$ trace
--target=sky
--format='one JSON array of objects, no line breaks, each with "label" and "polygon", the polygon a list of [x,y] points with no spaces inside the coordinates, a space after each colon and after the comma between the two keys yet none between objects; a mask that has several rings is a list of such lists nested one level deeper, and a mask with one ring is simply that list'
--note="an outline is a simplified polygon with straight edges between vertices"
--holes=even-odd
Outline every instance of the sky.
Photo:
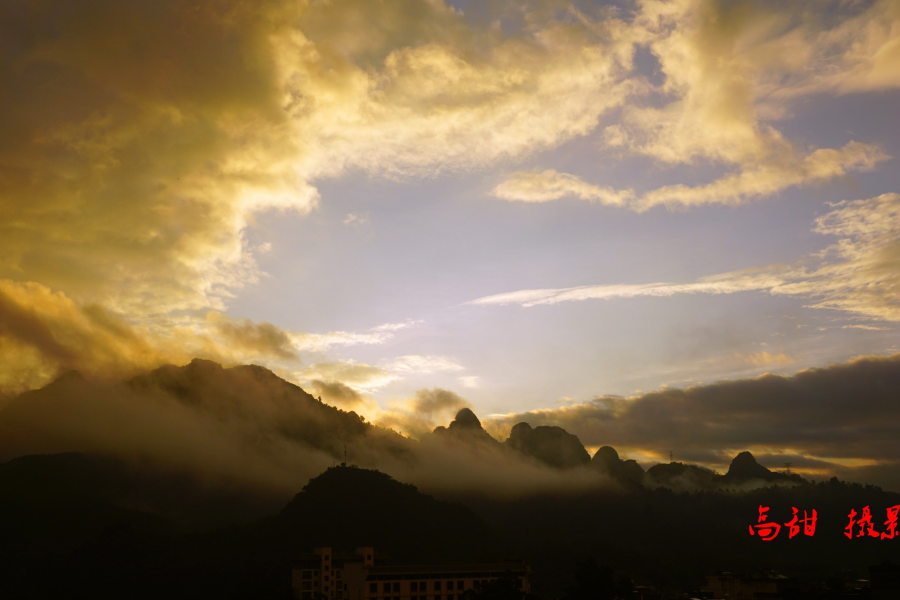
[{"label": "sky", "polygon": [[[3,398],[43,386],[68,370],[109,381],[202,356],[227,365],[259,363],[333,404],[387,424],[416,409],[425,390],[446,390],[460,399],[428,418],[445,424],[460,405],[471,406],[499,438],[514,415],[578,430],[570,416],[601,408],[607,416],[658,401],[673,390],[730,390],[715,382],[793,375],[844,363],[852,376],[857,361],[900,354],[900,119],[900,2],[855,0],[778,2],[708,0],[457,2],[436,0],[71,2],[14,0],[0,5],[0,322],[0,392]],[[880,464],[900,456],[830,451],[782,438],[757,450],[840,464]],[[652,461],[665,453],[638,435],[616,438],[627,455]],[[725,441],[710,438],[705,449],[675,447],[674,454],[715,465]],[[591,450],[605,443],[609,432],[583,427],[578,434]],[[849,392],[833,414],[847,420],[860,400]]]}]

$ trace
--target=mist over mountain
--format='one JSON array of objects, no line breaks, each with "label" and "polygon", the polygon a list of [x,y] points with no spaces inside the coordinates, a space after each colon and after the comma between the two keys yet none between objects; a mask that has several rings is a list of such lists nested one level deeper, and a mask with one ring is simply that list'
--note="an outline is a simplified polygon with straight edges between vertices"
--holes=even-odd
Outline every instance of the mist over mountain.
[{"label": "mist over mountain", "polygon": [[252,365],[224,368],[214,362],[197,359],[184,366],[165,366],[121,382],[92,382],[71,371],[41,389],[20,394],[0,410],[0,460],[31,454],[80,452],[142,464],[228,490],[248,490],[268,503],[285,501],[308,478],[347,457],[348,462],[382,470],[429,491],[446,495],[482,493],[506,496],[528,494],[550,486],[560,491],[576,491],[613,485],[663,487],[687,491],[775,483],[789,484],[802,482],[802,477],[769,471],[748,454],[738,454],[726,475],[719,475],[702,466],[679,463],[651,465],[647,472],[634,460],[621,460],[613,447],[605,444],[591,458],[578,438],[561,427],[518,421],[503,442],[491,437],[471,408],[462,408],[447,426],[441,426],[417,440],[369,423],[359,414],[330,406],[264,368]]},{"label": "mist over mountain", "polygon": [[[587,446],[609,446],[646,457],[664,457],[673,449],[679,460],[725,471],[737,452],[751,449],[763,463],[772,466],[791,462],[798,472],[876,484],[900,491],[900,405],[896,400],[900,379],[900,354],[862,356],[846,362],[802,370],[790,375],[764,374],[756,377],[661,389],[629,397],[599,396],[575,404],[507,415],[494,419],[487,428],[495,434],[523,421],[535,426],[554,425],[574,434]],[[641,463],[645,469],[651,467],[653,460]]]},{"label": "mist over mountain", "polygon": [[38,453],[83,452],[122,457],[134,461],[146,461],[227,485],[249,486],[281,497],[344,455],[344,449],[356,463],[373,466],[385,460],[409,460],[415,442],[392,431],[369,424],[359,415],[324,404],[297,386],[256,365],[225,368],[211,361],[196,359],[184,367],[166,366],[119,383],[90,382],[72,371],[41,389],[21,394],[0,411],[0,459]]}]

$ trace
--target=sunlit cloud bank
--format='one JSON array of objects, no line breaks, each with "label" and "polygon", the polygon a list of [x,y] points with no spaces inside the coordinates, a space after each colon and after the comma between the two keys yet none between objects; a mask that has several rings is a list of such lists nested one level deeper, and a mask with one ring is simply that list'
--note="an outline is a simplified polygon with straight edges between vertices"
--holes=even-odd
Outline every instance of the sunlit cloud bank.
[{"label": "sunlit cloud bank", "polygon": [[819,254],[793,264],[775,265],[710,276],[691,283],[678,284],[664,283],[582,286],[569,288],[522,290],[483,297],[469,302],[478,305],[499,305],[516,304],[527,307],[593,299],[632,298],[642,296],[668,297],[678,294],[727,294],[756,291],[809,298],[813,307],[841,310],[870,318],[896,322],[900,320],[900,271],[896,267],[900,258],[900,194],[887,194],[870,199],[840,202],[832,206],[833,210],[815,220],[815,232],[840,238]]},{"label": "sunlit cloud bank", "polygon": [[[633,200],[636,206],[733,202],[876,165],[885,155],[875,146],[859,139],[837,149],[799,150],[766,121],[789,116],[791,99],[813,93],[847,93],[896,87],[897,4],[877,1],[840,19],[828,19],[808,3],[728,3],[703,0],[640,3],[634,12],[586,11],[536,1],[521,9],[523,25],[513,32],[472,24],[446,4],[421,0],[399,3],[185,2],[169,0],[148,5],[111,2],[30,4],[6,2],[0,16],[3,38],[9,40],[0,65],[8,89],[2,100],[4,142],[0,150],[3,254],[0,277],[36,280],[79,301],[103,302],[109,309],[137,316],[182,309],[224,309],[232,290],[256,281],[260,272],[244,234],[257,211],[272,209],[307,213],[320,202],[314,182],[357,167],[375,175],[402,178],[479,169],[548,148],[595,130],[602,116],[628,102],[620,122],[605,129],[607,143],[669,163],[710,160],[739,168],[717,182],[695,188],[668,186]],[[587,184],[567,174],[545,171],[522,176],[497,188],[499,196],[540,202],[565,193],[617,205],[630,199],[630,193]],[[666,79],[655,87],[633,69],[636,48],[647,48],[656,58]]]},{"label": "sunlit cloud bank", "polygon": [[260,272],[244,235],[256,211],[273,209],[306,214],[320,202],[314,181],[356,168],[387,177],[425,176],[445,171],[468,170],[551,146],[595,128],[599,117],[637,88],[619,75],[630,68],[631,54],[627,23],[613,18],[534,19],[526,29],[507,35],[491,29],[473,29],[458,12],[440,2],[417,0],[401,3],[340,2],[165,2],[125,5],[107,0],[89,3],[5,3],[0,12],[0,35],[7,41],[0,67],[6,85],[0,115],[5,140],[0,148],[0,232],[4,241],[0,277],[37,280],[80,301],[102,301],[109,309],[135,316],[196,309],[224,309],[232,290],[256,282]]},{"label": "sunlit cloud bank", "polygon": [[[5,41],[0,70],[5,86],[0,103],[0,240],[0,276],[15,286],[42,286],[47,295],[93,311],[80,332],[141,337],[139,355],[92,349],[76,359],[73,338],[35,337],[10,333],[16,327],[4,326],[4,354],[17,357],[1,377],[16,389],[42,384],[62,367],[90,371],[125,363],[147,367],[166,362],[184,363],[188,353],[221,359],[231,356],[291,361],[300,352],[382,342],[395,328],[320,334],[289,332],[270,324],[228,319],[221,314],[237,291],[260,280],[257,256],[273,251],[269,242],[251,248],[245,235],[258,211],[279,210],[305,215],[320,203],[315,181],[356,168],[383,177],[404,178],[475,169],[555,145],[596,128],[599,117],[641,86],[619,76],[632,68],[628,24],[605,13],[589,17],[570,11],[555,19],[538,4],[527,26],[513,34],[469,25],[461,14],[443,3],[421,0],[399,3],[220,2],[131,4],[103,0],[89,3],[4,3],[0,10],[0,35]],[[121,321],[119,335],[98,322],[100,313]],[[198,340],[183,344],[181,333],[200,334]]]},{"label": "sunlit cloud bank", "polygon": [[[628,9],[584,8],[548,0],[508,5],[511,27],[475,22],[438,0],[315,2],[164,1],[144,3],[11,0],[0,5],[0,81],[0,312],[0,394],[39,386],[67,368],[109,378],[202,355],[225,363],[259,361],[284,374],[301,374],[332,398],[361,403],[345,387],[361,395],[411,373],[454,373],[466,387],[478,384],[452,357],[405,356],[374,365],[367,381],[340,378],[323,365],[348,361],[325,355],[303,364],[303,355],[384,342],[411,323],[392,323],[361,331],[302,332],[225,315],[234,295],[262,278],[261,257],[273,253],[272,242],[251,243],[249,231],[263,210],[306,215],[320,206],[319,182],[353,172],[397,180],[502,168],[514,171],[537,153],[594,132],[611,154],[637,154],[665,164],[712,163],[725,169],[720,179],[693,187],[677,184],[638,193],[589,182],[552,170],[521,171],[493,190],[501,198],[541,203],[569,195],[595,202],[636,208],[742,202],[786,189],[875,168],[888,157],[875,140],[847,139],[834,148],[801,147],[781,134],[778,122],[791,118],[792,102],[812,94],[846,94],[896,88],[900,8],[891,0],[841,5],[843,15],[828,15],[814,2],[641,1]],[[571,299],[756,290],[807,296],[820,306],[898,321],[891,254],[897,252],[888,228],[863,231],[852,224],[872,211],[887,211],[890,224],[896,196],[839,206],[817,229],[842,240],[817,266],[795,265],[680,284],[535,290],[482,299],[478,303],[553,303]],[[656,83],[635,67],[638,51],[653,56],[663,77]],[[344,221],[353,227],[365,223],[368,215],[352,213]]]},{"label": "sunlit cloud bank", "polygon": [[[415,325],[411,323],[386,324],[365,332],[336,332],[317,334],[292,332],[266,322],[257,323],[246,319],[235,320],[214,311],[208,313],[204,319],[170,319],[162,325],[133,324],[97,304],[79,304],[61,292],[55,292],[40,284],[0,280],[0,387],[0,393],[16,393],[41,386],[65,371],[74,370],[95,378],[121,378],[167,364],[185,364],[197,356],[228,364],[264,361],[285,372],[299,363],[302,352],[363,344],[379,344],[391,339],[397,331]],[[344,366],[344,378],[353,381],[354,369]]]},{"label": "sunlit cloud bank", "polygon": [[451,391],[438,388],[418,390],[414,397],[401,401],[392,403],[388,410],[384,411],[374,418],[374,422],[382,426],[399,431],[419,439],[432,432],[437,425],[449,422],[460,408],[472,408],[471,403],[455,393]]},{"label": "sunlit cloud bank", "polygon": [[[389,399],[380,403],[370,395],[393,383],[414,376],[465,372],[465,367],[450,357],[408,355],[396,358],[381,366],[359,363],[352,360],[313,364],[293,374],[293,379],[312,388],[326,402],[345,409],[362,410],[372,422],[395,430],[403,434],[417,438],[430,431],[443,420],[453,415],[459,408],[472,406],[469,402],[450,391],[437,388],[430,390],[420,389],[414,397],[403,399]],[[477,387],[478,376],[463,376],[458,378],[463,387]]]}]

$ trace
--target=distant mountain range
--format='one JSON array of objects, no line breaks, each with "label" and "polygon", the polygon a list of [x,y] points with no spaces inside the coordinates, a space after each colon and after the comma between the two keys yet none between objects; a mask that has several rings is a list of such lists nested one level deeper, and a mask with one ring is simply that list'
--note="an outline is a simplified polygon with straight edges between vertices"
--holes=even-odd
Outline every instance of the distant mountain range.
[{"label": "distant mountain range", "polygon": [[[44,388],[22,394],[8,402],[0,412],[0,460],[31,454],[83,452],[166,466],[175,471],[192,473],[239,488],[251,485],[264,490],[273,498],[280,498],[332,462],[345,460],[368,467],[382,468],[390,464],[414,464],[421,451],[419,442],[368,422],[356,413],[330,406],[258,365],[226,368],[210,361],[196,359],[184,367],[166,366],[123,382],[88,382],[76,372],[67,373]],[[464,408],[448,426],[435,428],[433,439],[460,442],[470,450],[484,448],[522,461],[561,470],[591,468],[626,486],[667,487],[691,489],[715,489],[757,480],[767,483],[802,484],[802,478],[770,472],[747,454],[740,454],[723,477],[701,467],[677,463],[656,465],[646,472],[633,460],[622,461],[614,449],[605,445],[591,458],[578,438],[559,427],[516,424],[502,443],[489,436],[472,410]]]},{"label": "distant mountain range", "polygon": [[808,482],[799,475],[774,472],[759,464],[750,452],[742,452],[735,456],[727,473],[723,476],[701,466],[676,462],[655,465],[646,471],[634,460],[622,460],[615,449],[609,446],[600,447],[592,458],[576,436],[559,427],[551,426],[532,427],[523,421],[513,427],[507,440],[501,443],[490,436],[483,428],[476,415],[468,407],[460,410],[448,427],[437,427],[433,433],[443,438],[452,438],[465,443],[483,444],[489,447],[506,449],[557,469],[570,469],[578,467],[587,467],[603,473],[619,483],[627,486],[668,487],[679,489],[722,489],[755,481],[761,484],[803,484]]},{"label": "distant mountain range", "polygon": [[[78,452],[135,462],[149,468],[203,478],[207,484],[235,490],[253,489],[271,505],[284,500],[288,494],[327,466],[343,460],[363,466],[405,472],[398,465],[413,469],[424,457],[423,443],[370,423],[356,413],[330,406],[261,366],[224,367],[211,361],[196,359],[183,367],[165,366],[123,382],[89,382],[76,372],[67,373],[42,389],[20,394],[0,409],[0,460],[32,454]],[[498,457],[564,472],[576,469],[591,469],[624,486],[667,487],[678,490],[725,489],[750,484],[803,485],[803,477],[769,471],[746,452],[738,454],[725,476],[700,466],[673,462],[650,467],[646,472],[635,460],[621,460],[614,448],[604,445],[591,458],[578,437],[559,427],[517,423],[503,443],[489,436],[472,410],[464,407],[447,426],[437,426],[427,444],[446,442],[471,454],[482,449]]]}]

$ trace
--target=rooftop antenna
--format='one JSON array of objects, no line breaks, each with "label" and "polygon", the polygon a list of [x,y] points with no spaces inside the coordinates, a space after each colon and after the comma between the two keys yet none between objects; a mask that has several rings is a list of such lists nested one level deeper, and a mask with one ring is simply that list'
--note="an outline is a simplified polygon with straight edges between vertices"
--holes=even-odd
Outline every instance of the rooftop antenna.
[{"label": "rooftop antenna", "polygon": [[674,462],[673,459],[673,454],[671,450],[670,451],[669,453],[670,457],[670,463]]},{"label": "rooftop antenna", "polygon": [[792,463],[790,462],[786,462],[783,466],[785,467],[786,471],[786,472],[789,476],[791,473],[790,468],[792,465]]},{"label": "rooftop antenna", "polygon": [[347,456],[346,444],[344,444],[344,461],[342,464],[342,466],[346,466]]}]

